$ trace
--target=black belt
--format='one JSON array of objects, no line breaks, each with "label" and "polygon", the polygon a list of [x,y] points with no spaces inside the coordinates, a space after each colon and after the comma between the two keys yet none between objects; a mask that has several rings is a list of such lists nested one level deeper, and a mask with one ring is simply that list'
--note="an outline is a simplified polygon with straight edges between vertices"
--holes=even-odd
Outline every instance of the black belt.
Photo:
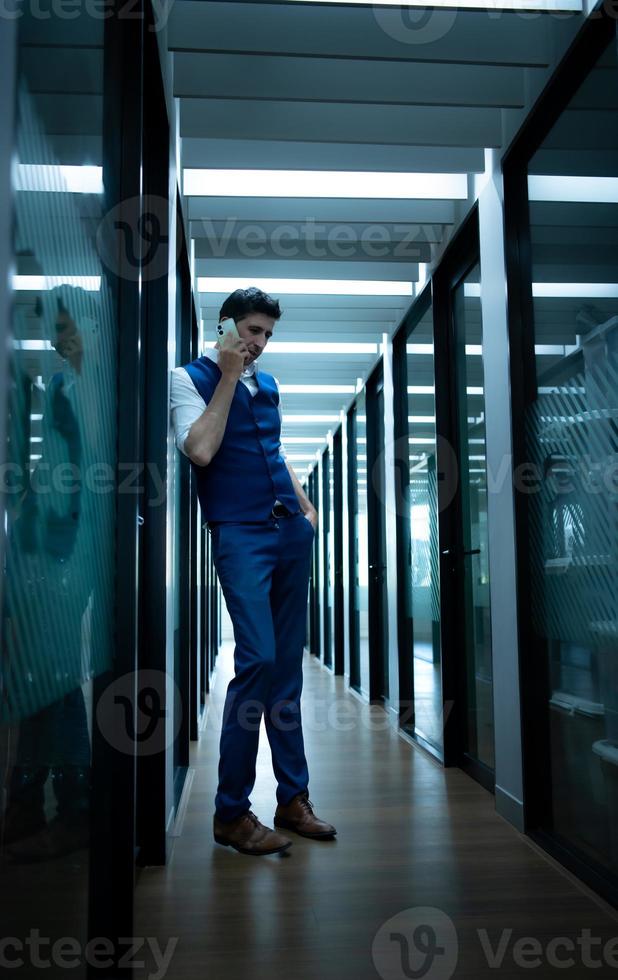
[{"label": "black belt", "polygon": [[[294,516],[282,503],[276,503],[273,507],[269,516],[277,518],[278,517],[289,517]],[[265,523],[264,521],[234,521],[233,524],[252,525],[261,525]],[[204,523],[206,527],[210,528],[226,522],[216,521],[208,521]]]}]

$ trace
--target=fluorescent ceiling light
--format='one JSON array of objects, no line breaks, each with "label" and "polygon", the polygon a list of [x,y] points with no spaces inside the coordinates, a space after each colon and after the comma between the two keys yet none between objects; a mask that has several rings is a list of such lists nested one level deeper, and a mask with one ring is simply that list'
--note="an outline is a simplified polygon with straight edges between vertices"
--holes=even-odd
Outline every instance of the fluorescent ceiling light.
[{"label": "fluorescent ceiling light", "polygon": [[[536,298],[618,298],[618,283],[559,283],[551,282],[541,283],[537,282],[532,284],[532,295]],[[464,296],[469,297],[480,297],[480,284],[474,283],[464,283]]]},{"label": "fluorescent ceiling light", "polygon": [[[264,352],[270,353],[283,354],[342,354],[348,355],[355,354],[376,354],[379,346],[375,343],[333,342],[282,342],[270,340]],[[214,347],[216,340],[204,345],[208,347]]]},{"label": "fluorescent ceiling light", "polygon": [[17,163],[14,169],[14,187],[18,191],[57,193],[74,193],[103,194],[103,171],[101,166],[71,166],[51,164],[25,164]]},{"label": "fluorescent ceiling light", "polygon": [[424,444],[435,445],[435,438],[427,437],[408,437],[408,442],[415,444]]},{"label": "fluorescent ceiling light", "polygon": [[577,345],[535,345],[534,349],[537,356],[566,356],[580,349]]},{"label": "fluorescent ceiling light", "polygon": [[80,276],[60,275],[56,276],[22,275],[15,274],[12,278],[13,289],[25,291],[49,291],[61,285],[67,285],[79,287],[87,291],[100,291],[101,276]]},{"label": "fluorescent ceiling light", "polygon": [[248,169],[204,169],[184,168],[184,194],[191,196],[258,197],[408,199],[455,199],[466,200],[468,196],[467,174],[398,172],[288,170]]},{"label": "fluorescent ceiling light", "polygon": [[538,389],[538,394],[585,394],[586,390],[584,386],[577,386],[570,385],[566,386],[540,387]]},{"label": "fluorescent ceiling light", "polygon": [[[434,386],[409,385],[407,388],[407,394],[433,394],[435,390]],[[466,394],[471,395],[483,395],[483,387],[468,386],[466,389]]]},{"label": "fluorescent ceiling light", "polygon": [[425,416],[421,415],[412,415],[408,417],[408,423],[435,423],[435,415],[429,415]]},{"label": "fluorescent ceiling light", "polygon": [[278,386],[281,392],[287,394],[345,394],[354,393],[354,385],[338,385],[334,384],[328,385],[318,385],[286,384]]},{"label": "fluorescent ceiling light", "polygon": [[283,424],[306,423],[337,422],[339,421],[339,416],[334,414],[287,414],[283,413]]},{"label": "fluorescent ceiling light", "polygon": [[19,350],[27,350],[32,351],[36,350],[41,351],[48,351],[53,349],[50,341],[46,340],[41,340],[27,339],[21,340],[15,339],[13,342],[14,349]]},{"label": "fluorescent ceiling light", "polygon": [[318,342],[285,342],[269,341],[267,351],[273,353],[296,353],[319,354],[376,354],[379,346],[374,343]]},{"label": "fluorescent ceiling light", "polygon": [[197,284],[199,293],[232,293],[235,289],[257,286],[269,294],[355,295],[402,296],[413,296],[413,286],[411,282],[383,280],[347,280],[293,279],[252,277],[247,279],[232,277],[198,277]]},{"label": "fluorescent ceiling light", "polygon": [[305,437],[293,437],[287,436],[283,439],[284,445],[293,444],[322,444],[325,442],[325,438],[320,436],[316,437],[311,436]]},{"label": "fluorescent ceiling light", "polygon": [[434,345],[431,343],[426,344],[416,343],[408,343],[406,346],[406,353],[411,354],[432,355],[434,352]]},{"label": "fluorescent ceiling light", "polygon": [[[431,8],[461,9],[531,11],[571,11],[582,12],[581,0],[432,0]],[[342,4],[381,6],[389,6],[407,8],[428,8],[427,0],[380,0],[377,4],[372,0],[336,0],[336,4]],[[334,0],[314,0],[318,3],[332,3]],[[306,0],[291,0],[291,2],[306,2]]]},{"label": "fluorescent ceiling light", "polygon": [[618,283],[532,283],[532,296],[539,298],[618,298]]},{"label": "fluorescent ceiling light", "polygon": [[618,177],[569,176],[547,175],[529,175],[528,180],[528,196],[530,201],[546,201],[582,203],[618,203]]},{"label": "fluorescent ceiling light", "polygon": [[[406,351],[409,354],[424,355],[434,355],[434,344],[406,344]],[[482,345],[465,344],[465,352],[467,356],[478,355],[482,355]]]}]

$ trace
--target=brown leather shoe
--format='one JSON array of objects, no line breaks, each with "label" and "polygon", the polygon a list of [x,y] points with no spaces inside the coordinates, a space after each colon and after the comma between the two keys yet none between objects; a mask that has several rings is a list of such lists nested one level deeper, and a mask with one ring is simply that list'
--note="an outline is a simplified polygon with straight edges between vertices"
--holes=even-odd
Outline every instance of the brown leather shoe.
[{"label": "brown leather shoe", "polygon": [[279,804],[276,809],[274,820],[275,826],[293,830],[300,835],[314,839],[331,838],[337,833],[335,827],[318,818],[313,811],[313,806],[308,797],[308,791],[298,794],[286,805]]},{"label": "brown leather shoe", "polygon": [[224,822],[217,819],[216,814],[213,818],[213,824],[214,838],[216,842],[225,846],[231,846],[243,854],[258,855],[277,853],[287,850],[293,842],[282,835],[260,823],[256,815],[250,809],[230,822]]}]

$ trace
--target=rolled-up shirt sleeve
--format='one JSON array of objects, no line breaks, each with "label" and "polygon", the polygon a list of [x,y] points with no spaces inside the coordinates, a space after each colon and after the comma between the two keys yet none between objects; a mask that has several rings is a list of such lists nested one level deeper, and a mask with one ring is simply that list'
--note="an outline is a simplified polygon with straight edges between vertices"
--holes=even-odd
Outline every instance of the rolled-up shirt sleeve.
[{"label": "rolled-up shirt sleeve", "polygon": [[203,413],[207,404],[197,390],[185,368],[181,367],[171,370],[170,405],[171,420],[175,435],[175,442],[178,449],[186,455],[185,442],[190,429],[193,424]]},{"label": "rolled-up shirt sleeve", "polygon": [[[279,380],[275,377],[274,379],[277,386],[277,390],[279,395],[278,409],[281,426],[283,423],[283,414],[282,409],[281,394],[279,386]],[[286,452],[280,440],[279,447],[279,452],[282,458],[286,460]]]}]

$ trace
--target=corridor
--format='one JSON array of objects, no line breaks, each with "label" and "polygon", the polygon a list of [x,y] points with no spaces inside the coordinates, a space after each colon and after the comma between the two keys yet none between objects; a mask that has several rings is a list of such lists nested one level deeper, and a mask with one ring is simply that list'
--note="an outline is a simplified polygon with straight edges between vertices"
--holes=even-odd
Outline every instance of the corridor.
[{"label": "corridor", "polygon": [[[618,931],[618,915],[497,815],[492,795],[458,769],[445,769],[387,726],[383,708],[365,704],[311,656],[304,654],[303,724],[310,775],[310,795],[318,815],[336,824],[338,838],[320,843],[289,834],[295,841],[287,854],[255,858],[215,844],[211,835],[221,714],[226,685],[232,674],[233,643],[221,647],[204,729],[192,750],[192,778],[186,806],[181,806],[168,866],[141,869],[136,891],[136,936],[157,936],[160,948],[178,936],[166,976],[167,980],[362,980],[428,976],[429,980],[474,980],[499,975],[500,979],[557,977],[616,976],[616,966],[591,966]],[[435,908],[452,920],[457,935],[458,959],[446,918],[432,919],[436,944],[446,946],[443,960],[438,953],[433,965],[420,953],[405,973],[398,943],[390,942],[384,926],[392,917],[401,916],[391,929],[413,938],[415,908]],[[262,821],[272,827],[276,791],[263,724],[252,808]],[[555,961],[573,959],[572,967],[552,965],[551,940],[572,939],[574,952],[563,945],[555,949]],[[543,949],[538,957],[518,950],[516,943],[527,936]],[[588,928],[591,936],[589,966],[581,940]],[[155,965],[147,959],[140,977],[155,976]]]}]

